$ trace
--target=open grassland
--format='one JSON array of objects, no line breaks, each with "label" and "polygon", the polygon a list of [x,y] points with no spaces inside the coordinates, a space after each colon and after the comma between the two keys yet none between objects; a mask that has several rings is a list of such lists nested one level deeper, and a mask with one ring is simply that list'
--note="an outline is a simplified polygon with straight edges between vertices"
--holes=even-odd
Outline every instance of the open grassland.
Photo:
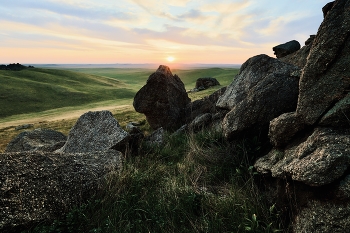
[{"label": "open grassland", "polygon": [[[251,166],[256,158],[262,155],[259,139],[243,139],[234,143],[227,142],[220,131],[203,131],[197,134],[187,133],[172,136],[167,134],[166,143],[160,146],[151,146],[142,142],[136,155],[126,153],[122,170],[106,177],[104,189],[86,203],[72,208],[66,216],[53,222],[44,222],[34,225],[22,233],[95,232],[103,233],[132,232],[281,232],[285,230],[281,216],[273,203],[268,203],[257,187],[255,180],[260,179]],[[152,70],[140,69],[98,69],[54,70],[33,69],[14,74],[6,71],[0,73],[1,88],[8,92],[0,92],[2,102],[5,106],[0,109],[6,117],[0,117],[0,151],[4,150],[6,145],[11,139],[24,130],[16,130],[12,122],[33,123],[33,128],[50,128],[67,134],[79,116],[85,111],[109,109],[123,128],[130,121],[145,121],[145,116],[135,112],[132,106],[133,96],[145,83]],[[195,80],[200,77],[215,77],[223,85],[203,91],[189,94],[192,100],[201,98],[230,83],[238,71],[237,69],[214,69],[180,70],[173,71],[184,81],[187,90],[194,88]],[[13,104],[15,115],[8,115],[4,111]],[[151,131],[147,123],[141,129],[147,135]],[[30,108],[35,103],[39,104],[41,100],[46,107]],[[24,95],[18,97],[11,90]],[[31,100],[36,98],[37,102]]]},{"label": "open grassland", "polygon": [[[123,119],[130,121],[136,121],[144,119],[143,115],[135,112],[132,106],[133,98],[137,91],[145,84],[148,77],[155,70],[145,69],[97,68],[87,68],[66,70],[62,69],[42,69],[37,68],[18,71],[0,71],[0,151],[4,150],[9,141],[23,130],[16,131],[15,127],[22,124],[34,124],[34,128],[49,128],[61,131],[66,134],[81,114],[88,111],[109,110],[117,116],[117,119],[122,125],[128,123]],[[215,77],[221,84],[221,86],[210,88],[201,92],[189,93],[189,97],[193,100],[199,99],[210,94],[220,88],[229,84],[238,72],[238,69],[223,68],[205,68],[207,69],[173,70],[173,74],[178,74],[184,83],[187,90],[194,88],[196,80],[201,77]]]},{"label": "open grassland", "polygon": [[[88,109],[90,104],[108,102],[110,106],[113,100],[115,106],[127,104],[132,104],[132,100],[137,91],[145,84],[148,77],[154,71],[147,69],[129,69],[107,68],[95,68],[73,69],[69,71],[60,69],[36,69],[27,69],[20,71],[0,71],[0,123],[6,122],[20,117],[13,117],[22,114],[39,114],[44,111],[55,109],[59,109],[64,112],[66,107],[73,107],[84,106]],[[178,70],[172,71],[179,75],[188,90],[194,88],[196,79],[203,77],[216,77],[223,86],[227,85],[232,81],[238,70],[234,69],[208,68],[210,69]],[[31,115],[25,115],[21,118],[27,118]],[[206,95],[208,91],[200,94]],[[56,115],[60,113],[60,111],[56,111]]]}]

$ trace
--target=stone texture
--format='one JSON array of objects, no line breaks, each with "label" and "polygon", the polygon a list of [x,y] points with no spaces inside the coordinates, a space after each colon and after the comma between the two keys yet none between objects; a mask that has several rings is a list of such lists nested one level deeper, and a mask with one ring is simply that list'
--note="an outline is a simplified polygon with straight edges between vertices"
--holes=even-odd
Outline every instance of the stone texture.
[{"label": "stone texture", "polygon": [[273,47],[274,54],[275,54],[277,58],[281,58],[286,56],[299,50],[300,48],[301,47],[299,42],[295,40],[294,40],[281,44],[277,46]]},{"label": "stone texture", "polygon": [[276,117],[286,112],[290,112],[295,110],[298,96],[298,84],[299,78],[298,76],[299,68],[270,57],[266,55],[258,55],[247,60],[242,66],[240,72],[235,78],[233,82],[228,86],[224,94],[218,100],[216,106],[220,108],[230,110],[230,111],[225,117],[222,124],[224,133],[226,137],[231,138],[237,137],[244,133],[251,131],[257,132],[262,129],[267,131],[269,122]]},{"label": "stone texture", "polygon": [[189,128],[193,131],[195,132],[205,128],[207,128],[211,125],[212,121],[212,114],[208,113],[206,113],[197,117],[189,124]]},{"label": "stone texture", "polygon": [[295,52],[285,56],[281,58],[279,58],[279,60],[289,64],[295,65],[301,69],[304,67],[307,61],[307,58],[309,54],[312,44],[310,44],[303,46],[301,49]]},{"label": "stone texture", "polygon": [[205,89],[209,88],[210,87],[220,85],[220,84],[217,80],[217,79],[210,77],[206,77],[204,78],[198,78],[196,81],[195,89],[200,89],[198,88],[203,87]]},{"label": "stone texture", "polygon": [[163,145],[165,138],[165,130],[162,128],[160,128],[156,130],[150,135],[145,138],[146,143],[148,143],[150,145],[155,146],[153,145],[159,146]]},{"label": "stone texture", "polygon": [[290,176],[294,181],[299,181],[311,186],[320,186],[332,183],[344,175],[350,164],[350,130],[344,130],[328,128],[316,128],[312,134],[303,142],[284,151],[273,150],[267,155],[257,160],[254,166],[260,172],[264,173],[271,172],[273,177],[284,178]]},{"label": "stone texture", "polygon": [[48,151],[48,152],[56,150],[62,147],[66,141],[67,137],[61,133],[50,129],[41,129],[39,128],[32,131],[25,131],[21,133],[8,144],[4,152],[10,152],[33,151]]},{"label": "stone texture", "polygon": [[305,42],[305,44],[306,46],[312,44],[316,36],[317,35],[310,35],[310,36]]},{"label": "stone texture", "polygon": [[129,134],[121,128],[118,122],[113,116],[111,112],[107,111],[100,111],[96,112],[88,112],[82,115],[70,131],[68,137],[67,141],[63,147],[57,151],[59,152],[72,153],[78,153],[98,151],[105,151],[115,146],[119,143],[124,143],[127,138],[128,138]]},{"label": "stone texture", "polygon": [[57,219],[73,207],[84,202],[101,189],[105,176],[111,172],[115,172],[120,168],[121,162],[121,153],[114,150],[110,150],[103,152],[97,152],[82,154],[59,154],[52,152],[42,152],[38,151],[30,152],[8,153],[0,154],[0,232],[19,232],[30,225],[44,221]]},{"label": "stone texture", "polygon": [[156,72],[151,75],[148,79],[146,85],[141,88],[137,93],[134,98],[133,106],[137,112],[144,113],[149,124],[153,129],[157,129],[161,127],[168,130],[173,130],[178,128],[185,123],[185,108],[190,102],[183,83],[177,75],[173,75],[170,70],[169,67],[161,65]]},{"label": "stone texture", "polygon": [[318,125],[325,126],[342,127],[346,128],[350,128],[350,94],[347,94],[347,96],[335,104],[335,106],[326,113],[321,119]]},{"label": "stone texture", "polygon": [[332,8],[334,4],[335,1],[333,1],[328,3],[322,8],[324,19],[328,13]]},{"label": "stone texture", "polygon": [[[312,45],[307,61],[300,78],[298,103],[295,116],[297,125],[290,124],[290,127],[284,127],[284,132],[279,132],[280,135],[288,135],[292,138],[291,132],[297,134],[295,128],[302,129],[316,124],[320,119],[323,125],[332,125],[329,120],[336,120],[346,123],[344,119],[344,114],[341,118],[341,112],[347,105],[347,94],[350,88],[350,56],[350,2],[342,0],[337,0],[332,9],[322,23]],[[283,141],[282,144],[289,140],[280,136],[279,138]],[[274,124],[281,125],[283,122]],[[272,136],[274,132],[270,130]],[[340,104],[336,104],[339,100]]]},{"label": "stone texture", "polygon": [[312,125],[336,102],[343,98],[350,85],[350,34],[350,1],[336,1],[331,11],[328,12],[327,16],[321,25],[314,41],[306,64],[301,77],[299,91],[300,92],[297,109],[297,114],[302,116],[305,124]]},{"label": "stone texture", "polygon": [[312,232],[333,233],[342,233],[349,232],[350,224],[350,207],[349,203],[341,203],[325,201],[310,200],[306,207],[302,209],[300,213],[296,217],[294,223],[293,232],[300,233]]},{"label": "stone texture", "polygon": [[186,122],[189,123],[199,116],[206,113],[210,113],[214,114],[218,112],[218,110],[216,107],[216,103],[221,95],[226,91],[226,87],[223,87],[210,95],[198,100],[196,100],[190,103],[186,106]]},{"label": "stone texture", "polygon": [[301,122],[301,119],[297,117],[295,112],[291,112],[289,113],[285,113],[274,119],[270,121],[269,130],[269,136],[271,144],[276,147],[282,147],[286,145],[295,135],[298,132],[302,130],[304,126]]}]

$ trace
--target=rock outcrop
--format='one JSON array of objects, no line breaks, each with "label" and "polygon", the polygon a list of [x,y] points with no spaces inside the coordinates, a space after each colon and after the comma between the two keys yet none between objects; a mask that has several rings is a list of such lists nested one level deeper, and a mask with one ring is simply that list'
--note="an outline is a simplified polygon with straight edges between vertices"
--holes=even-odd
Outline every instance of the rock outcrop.
[{"label": "rock outcrop", "polygon": [[63,147],[56,152],[73,153],[80,153],[98,151],[106,151],[111,148],[117,146],[118,143],[124,144],[127,139],[128,141],[129,134],[121,128],[117,120],[113,116],[111,112],[107,111],[100,111],[96,112],[88,112],[82,115],[70,131],[68,137],[67,141]]},{"label": "rock outcrop", "polygon": [[286,56],[299,50],[300,48],[301,47],[299,42],[295,40],[294,40],[281,44],[277,46],[273,47],[274,54],[275,54],[277,58],[281,58]]},{"label": "rock outcrop", "polygon": [[161,127],[167,130],[175,130],[185,123],[185,108],[191,102],[187,94],[183,83],[177,75],[173,75],[170,70],[169,67],[161,65],[156,72],[149,76],[146,85],[141,88],[135,95],[133,105],[137,112],[144,113],[149,124],[153,129],[157,129]]},{"label": "rock outcrop", "polygon": [[67,137],[60,132],[55,131],[50,129],[41,129],[39,128],[32,131],[25,131],[21,133],[8,144],[4,152],[11,152],[34,151],[45,151],[49,152],[54,151],[60,148],[66,143]]},{"label": "rock outcrop", "polygon": [[217,79],[210,77],[206,77],[204,78],[198,78],[196,81],[195,89],[199,90],[203,90],[213,86],[221,85],[220,84],[217,80]]},{"label": "rock outcrop", "polygon": [[227,87],[223,87],[210,95],[198,100],[196,100],[190,103],[186,106],[186,122],[188,123],[190,122],[200,115],[208,113],[215,114],[219,111],[218,110],[216,106],[216,102],[218,101],[219,97],[223,95],[224,92],[225,94],[226,88]]},{"label": "rock outcrop", "polygon": [[272,143],[275,147],[271,152],[256,161],[255,167],[258,171],[280,179],[291,180],[305,185],[304,190],[299,190],[295,186],[290,188],[294,193],[297,199],[302,199],[306,192],[308,197],[305,202],[296,206],[297,211],[294,217],[293,228],[294,232],[348,232],[350,217],[349,173],[350,163],[350,101],[349,97],[350,81],[350,2],[345,0],[338,0],[326,5],[323,9],[325,17],[313,42],[300,78],[298,101],[296,111],[281,115],[271,121],[269,131],[269,135]]},{"label": "rock outcrop", "polygon": [[225,117],[222,124],[224,134],[228,138],[233,138],[241,136],[243,134],[255,133],[261,130],[267,131],[268,126],[270,121],[283,113],[295,110],[298,96],[298,86],[300,71],[298,67],[282,62],[277,59],[272,58],[266,55],[258,55],[247,60],[242,66],[240,72],[233,81],[227,88],[225,92],[218,100],[216,106],[230,111]]},{"label": "rock outcrop", "polygon": [[73,207],[86,201],[101,188],[106,175],[112,172],[116,172],[119,168],[121,164],[121,153],[114,150],[107,150],[109,151],[78,154],[59,154],[51,152],[42,152],[38,151],[30,152],[8,153],[0,154],[0,231],[3,232],[20,232],[27,226],[44,221],[57,219]]}]

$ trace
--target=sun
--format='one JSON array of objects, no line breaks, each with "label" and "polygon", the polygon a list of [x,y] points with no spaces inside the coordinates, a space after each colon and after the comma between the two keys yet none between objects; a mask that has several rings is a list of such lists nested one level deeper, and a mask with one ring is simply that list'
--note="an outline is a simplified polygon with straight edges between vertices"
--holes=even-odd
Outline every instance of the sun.
[{"label": "sun", "polygon": [[169,62],[173,62],[175,59],[173,56],[169,56],[165,59]]}]

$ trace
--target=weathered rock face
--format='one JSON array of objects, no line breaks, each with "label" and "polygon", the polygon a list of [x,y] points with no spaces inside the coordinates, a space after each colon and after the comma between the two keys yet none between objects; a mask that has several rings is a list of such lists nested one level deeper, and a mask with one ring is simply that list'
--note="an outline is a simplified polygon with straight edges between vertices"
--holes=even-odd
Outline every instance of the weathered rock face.
[{"label": "weathered rock face", "polygon": [[350,222],[350,203],[334,203],[327,201],[322,201],[312,200],[308,202],[306,207],[301,210],[300,214],[296,217],[293,228],[294,232],[298,232],[302,233],[307,232],[315,232],[340,233],[349,232]]},{"label": "weathered rock face", "polygon": [[298,96],[299,68],[270,57],[266,55],[258,55],[247,60],[242,66],[240,72],[233,81],[227,88],[225,92],[218,100],[216,106],[220,108],[230,110],[230,111],[225,117],[222,124],[225,136],[229,138],[233,138],[250,131],[256,132],[262,129],[267,130],[269,122],[276,117],[283,113],[295,110]]},{"label": "weathered rock face", "polygon": [[164,143],[165,133],[164,129],[162,128],[158,128],[160,129],[155,130],[152,134],[145,138],[146,143],[148,143],[150,145],[156,145],[160,146]]},{"label": "weathered rock face", "polygon": [[180,127],[185,121],[185,111],[186,105],[190,103],[190,102],[183,83],[177,75],[173,75],[170,70],[169,67],[161,65],[156,72],[149,77],[146,85],[139,90],[134,98],[133,106],[137,112],[144,113],[148,122],[153,129],[157,129],[161,127],[172,130]]},{"label": "weathered rock face", "polygon": [[196,87],[196,89],[200,89],[202,86],[205,90],[206,89],[213,86],[220,85],[220,84],[217,80],[217,79],[210,77],[207,77],[203,78],[198,78],[196,81],[195,89]]},{"label": "weathered rock face", "polygon": [[289,64],[295,65],[301,69],[306,65],[307,60],[312,44],[311,44],[303,46],[300,50],[285,56],[279,59],[279,60]]},{"label": "weathered rock face", "polygon": [[331,2],[330,2],[325,5],[322,9],[324,18],[325,18],[328,13],[332,8],[334,4],[335,1]]},{"label": "weathered rock face", "polygon": [[305,45],[309,45],[312,44],[314,40],[316,35],[310,35],[310,37],[305,41]]},{"label": "weathered rock face", "polygon": [[41,128],[30,131],[26,131],[21,133],[8,144],[6,148],[5,152],[11,152],[34,151],[46,151],[48,152],[56,150],[62,147],[66,141],[67,137],[61,133],[53,130],[47,129],[39,129]]},{"label": "weathered rock face", "polygon": [[299,42],[295,40],[294,40],[281,44],[277,46],[273,47],[274,54],[275,54],[277,58],[281,58],[286,56],[299,50],[300,48],[301,47]]},{"label": "weathered rock face", "polygon": [[226,91],[226,87],[223,87],[212,94],[201,99],[193,101],[186,106],[186,122],[188,123],[195,119],[197,117],[201,115],[206,113],[210,113],[214,114],[217,113],[218,109],[216,107],[216,103],[221,95]]},{"label": "weathered rock face", "polygon": [[266,173],[271,172],[272,176],[282,178],[289,176],[295,181],[299,181],[311,186],[320,186],[332,183],[344,175],[346,170],[350,167],[350,130],[339,130],[328,128],[316,128],[312,134],[303,142],[298,145],[284,151],[273,150],[268,155],[261,158],[256,161],[255,166],[259,172]]},{"label": "weathered rock face", "polygon": [[42,152],[38,151],[32,152],[6,153],[0,154],[0,232],[18,232],[29,225],[43,221],[57,219],[73,207],[82,203],[92,196],[100,189],[106,175],[110,173],[118,170],[121,164],[121,153],[114,150],[110,150],[103,152],[97,152],[81,154],[59,154],[51,152]]},{"label": "weathered rock face", "polygon": [[[349,66],[350,58],[350,3],[346,1],[336,1],[333,7],[321,25],[311,48],[309,56],[300,78],[298,105],[295,116],[297,124],[292,125],[289,127],[285,127],[285,134],[287,135],[295,128],[303,129],[305,125],[311,126],[324,117],[330,117],[336,110],[342,104],[342,112],[346,106],[347,100],[346,96],[350,86],[350,70]],[[334,106],[337,102],[345,97],[342,103]],[[325,119],[323,119],[323,125],[329,125]],[[289,141],[282,138],[280,139],[284,141]],[[340,117],[341,113],[336,115]],[[271,132],[273,136],[274,131]]]},{"label": "weathered rock face", "polygon": [[305,66],[300,81],[300,93],[297,110],[298,115],[302,115],[305,123],[312,126],[334,103],[344,97],[349,90],[350,82],[350,69],[349,65],[350,61],[350,5],[349,1],[337,1],[321,25],[319,29],[310,52],[307,64]]},{"label": "weathered rock face", "polygon": [[[350,2],[345,0],[338,0],[324,7],[325,18],[319,29],[310,49],[300,80],[298,103],[296,111],[279,116],[271,121],[269,134],[271,141],[276,148],[267,155],[257,160],[255,164],[256,169],[261,173],[270,174],[278,179],[291,180],[291,189],[295,192],[297,199],[301,199],[306,192],[308,197],[302,203],[298,203],[294,217],[293,232],[348,232],[350,219],[350,180],[349,176],[350,164],[350,99],[349,95],[350,79]],[[297,189],[294,183],[305,185],[303,192]]]},{"label": "weathered rock face", "polygon": [[127,140],[129,134],[121,128],[118,122],[113,116],[111,112],[107,111],[101,111],[97,112],[88,112],[82,115],[78,120],[69,133],[67,141],[63,147],[56,152],[75,153],[80,153],[98,151],[105,151],[115,146],[119,143],[123,143],[123,140]]}]

